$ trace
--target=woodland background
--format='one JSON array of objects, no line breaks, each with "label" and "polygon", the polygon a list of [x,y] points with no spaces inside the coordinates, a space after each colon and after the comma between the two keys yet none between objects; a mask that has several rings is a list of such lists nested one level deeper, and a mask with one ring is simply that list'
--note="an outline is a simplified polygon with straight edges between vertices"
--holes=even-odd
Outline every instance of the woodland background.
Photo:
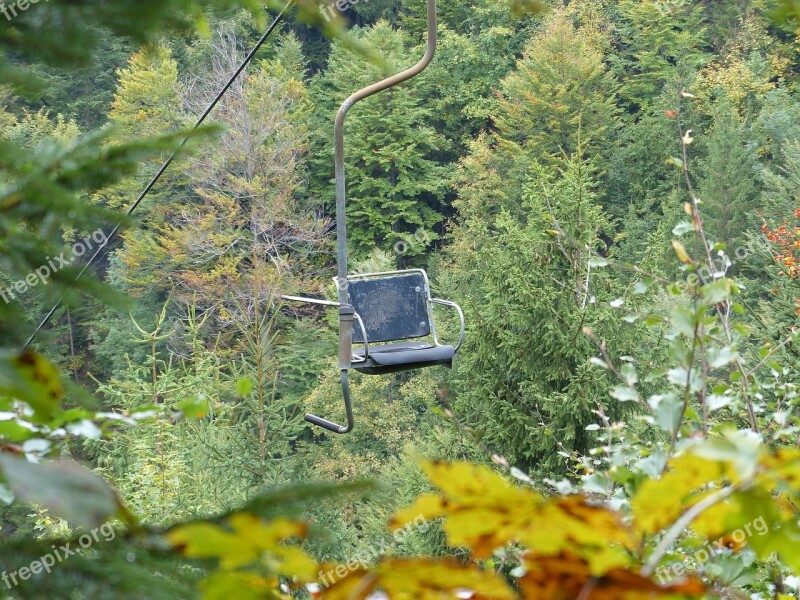
[{"label": "woodland background", "polygon": [[[198,132],[85,282],[73,284],[78,264],[0,306],[0,445],[6,482],[0,484],[0,571],[14,571],[51,546],[116,513],[119,538],[9,592],[10,597],[189,597],[221,558],[222,572],[240,569],[175,527],[200,521],[223,523],[244,508],[268,520],[287,511],[313,525],[304,551],[321,563],[344,562],[387,538],[386,522],[434,485],[449,494],[457,481],[466,497],[503,484],[484,465],[492,464],[541,501],[583,494],[628,522],[661,513],[665,521],[642,525],[635,543],[608,530],[608,543],[627,549],[627,562],[607,562],[649,579],[656,567],[694,556],[700,539],[715,539],[762,515],[781,525],[762,547],[749,541],[688,569],[700,584],[669,593],[797,597],[800,529],[793,500],[798,491],[796,401],[800,359],[794,341],[800,306],[800,97],[797,92],[800,40],[791,2],[744,0],[662,2],[588,0],[562,3],[441,2],[440,45],[433,66],[411,82],[360,104],[348,122],[349,225],[355,273],[424,266],[438,296],[458,301],[466,311],[469,336],[453,368],[354,380],[357,430],[339,438],[304,423],[305,412],[335,417],[341,410],[334,315],[277,301],[280,294],[335,296],[332,116],[349,93],[418,60],[424,43],[424,0],[362,0],[329,24],[314,2],[304,2],[212,113],[213,127]],[[257,5],[127,2],[103,10],[51,1],[0,24],[3,60],[0,103],[0,286],[5,289],[100,227],[109,232],[263,32],[267,17]],[[494,555],[438,526],[412,532],[391,548],[391,557],[454,557],[465,570],[470,557],[527,598],[617,598],[645,583],[617,580],[593,560],[605,545],[568,536],[544,555],[591,566],[547,591],[518,545]],[[81,461],[113,486],[113,508],[85,520],[87,491],[106,493],[98,479],[31,492],[37,472],[11,475],[21,456],[35,463],[58,457]],[[305,577],[255,560],[261,583],[227,573],[200,589],[273,598],[277,576]],[[717,523],[690,532],[680,518],[721,488]],[[15,351],[62,294],[66,301],[28,355]],[[487,587],[464,580],[483,597],[510,597],[504,582]],[[685,458],[698,449],[714,468],[705,471]],[[679,523],[669,555],[659,547]],[[691,471],[677,484],[666,479],[683,467]],[[585,523],[600,531],[603,517],[588,515]],[[444,311],[445,337],[458,332]],[[164,538],[189,555],[178,557]]]}]

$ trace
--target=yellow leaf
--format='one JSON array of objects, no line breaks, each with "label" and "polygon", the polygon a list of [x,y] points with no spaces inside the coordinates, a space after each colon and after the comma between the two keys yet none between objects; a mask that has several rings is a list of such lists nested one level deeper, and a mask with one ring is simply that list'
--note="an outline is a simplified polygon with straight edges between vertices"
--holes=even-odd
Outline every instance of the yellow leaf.
[{"label": "yellow leaf", "polygon": [[684,247],[680,242],[676,240],[672,240],[672,245],[680,261],[685,264],[692,264],[692,261]]},{"label": "yellow leaf", "polygon": [[258,557],[259,552],[251,546],[241,543],[240,539],[218,526],[208,523],[195,523],[179,527],[167,534],[166,537],[173,546],[180,548],[186,557],[203,559],[216,558],[220,559],[225,568],[253,563]]},{"label": "yellow leaf", "polygon": [[[423,470],[433,484],[447,496],[455,499],[462,498],[478,499],[483,498],[488,505],[497,500],[506,498],[510,491],[518,490],[499,474],[487,467],[464,462],[450,463],[427,461],[422,464]],[[531,492],[532,497],[536,495]]]},{"label": "yellow leaf", "polygon": [[592,575],[598,576],[614,568],[627,566],[630,562],[626,549],[631,550],[636,546],[636,541],[631,530],[623,524],[618,514],[604,507],[592,506],[581,495],[554,499],[542,506],[520,531],[519,542],[537,554],[551,556],[556,556],[567,550],[577,554],[587,561]]},{"label": "yellow leaf", "polygon": [[362,570],[354,571],[323,592],[322,598],[332,600],[363,600],[380,590],[393,600],[434,600],[457,599],[471,592],[470,598],[474,600],[514,600],[517,596],[508,586],[503,579],[492,573],[484,571],[476,566],[463,565],[451,558],[437,559],[387,559],[370,572]]},{"label": "yellow leaf", "polygon": [[635,526],[638,531],[645,534],[655,534],[672,523],[689,507],[706,495],[705,488],[712,483],[719,483],[724,480],[738,480],[733,464],[722,461],[711,461],[687,453],[670,461],[668,472],[658,480],[649,480],[643,484],[631,502]]},{"label": "yellow leaf", "polygon": [[486,558],[495,550],[517,539],[521,526],[531,518],[542,501],[541,496],[530,489],[513,486],[489,467],[463,463],[424,462],[422,468],[433,484],[441,490],[441,496],[427,495],[420,497],[413,506],[397,513],[390,524],[394,528],[400,527],[422,516],[429,518],[446,517],[444,528],[449,544],[471,548],[475,557]]},{"label": "yellow leaf", "polygon": [[428,520],[435,519],[442,516],[446,513],[446,509],[442,497],[434,494],[425,494],[418,497],[412,506],[401,510],[396,513],[390,522],[390,528],[395,529],[400,528],[413,521],[421,516]]},{"label": "yellow leaf", "polygon": [[230,519],[230,524],[238,536],[258,548],[267,551],[272,551],[278,548],[280,543],[291,538],[305,539],[308,528],[306,524],[282,518],[277,519],[268,523],[256,516],[244,513],[234,514]]},{"label": "yellow leaf", "polygon": [[469,548],[473,557],[480,559],[489,558],[494,551],[512,543],[519,543],[540,554],[556,555],[568,548],[588,558],[593,573],[601,574],[611,568],[628,565],[629,559],[625,549],[632,549],[637,545],[632,532],[624,526],[616,513],[603,507],[592,506],[580,495],[546,501],[531,489],[513,485],[488,467],[462,463],[424,463],[423,469],[440,492],[439,496],[430,494],[420,497],[413,506],[398,513],[393,520],[393,526],[398,526],[422,516],[426,518],[445,517],[443,527],[449,545]]},{"label": "yellow leaf", "polygon": [[258,600],[268,597],[277,597],[272,595],[279,585],[279,581],[275,578],[271,579],[266,579],[255,574],[238,572],[217,572],[208,577],[200,584],[200,588],[203,593],[203,600],[230,600],[234,598],[238,600]]},{"label": "yellow leaf", "polygon": [[185,555],[191,558],[218,558],[222,569],[231,570],[259,562],[265,564],[271,572],[289,577],[296,577],[305,581],[313,581],[317,572],[317,563],[301,549],[284,543],[292,538],[303,539],[307,533],[307,524],[280,518],[268,523],[252,514],[239,513],[232,516],[229,520],[233,533],[209,523],[198,523],[179,527],[167,535],[168,540],[174,545],[182,548]]}]

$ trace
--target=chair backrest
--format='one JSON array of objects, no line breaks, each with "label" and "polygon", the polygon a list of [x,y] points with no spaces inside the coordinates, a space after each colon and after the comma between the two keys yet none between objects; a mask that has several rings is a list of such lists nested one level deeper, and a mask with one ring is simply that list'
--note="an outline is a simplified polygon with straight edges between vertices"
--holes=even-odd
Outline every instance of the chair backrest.
[{"label": "chair backrest", "polygon": [[[431,334],[431,325],[429,321],[429,291],[426,277],[424,272],[417,270],[406,273],[397,273],[384,276],[372,276],[362,279],[355,277],[349,280],[348,292],[350,303],[363,320],[369,342],[388,342],[423,337]],[[354,329],[354,342],[364,342],[360,329],[357,325]]]}]

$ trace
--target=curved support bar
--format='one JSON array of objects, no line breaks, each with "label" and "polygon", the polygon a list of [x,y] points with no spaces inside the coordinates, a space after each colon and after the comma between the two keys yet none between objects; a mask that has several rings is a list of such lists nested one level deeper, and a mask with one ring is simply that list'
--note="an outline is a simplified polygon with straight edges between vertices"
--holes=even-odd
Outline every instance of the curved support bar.
[{"label": "curved support bar", "polygon": [[[337,234],[337,248],[338,280],[346,282],[348,273],[347,235],[346,220],[346,182],[344,137],[346,116],[350,109],[358,102],[375,94],[397,85],[414,77],[420,73],[430,64],[434,57],[437,43],[437,32],[438,28],[436,0],[427,0],[428,41],[425,54],[419,63],[407,70],[365,88],[351,95],[341,106],[336,117],[334,134],[335,140],[335,151]],[[347,285],[339,286],[339,299],[342,304],[347,303]]]},{"label": "curved support bar", "polygon": [[465,338],[465,319],[463,311],[457,303],[449,301],[433,298],[430,302],[456,309],[460,319],[460,335],[458,343],[455,349],[457,353],[462,345]]},{"label": "curved support bar", "polygon": [[341,380],[346,412],[347,425],[343,426],[310,414],[305,415],[305,420],[308,422],[337,434],[346,434],[351,432],[354,427],[354,419],[352,409],[349,387],[349,373],[344,369],[341,373]]}]

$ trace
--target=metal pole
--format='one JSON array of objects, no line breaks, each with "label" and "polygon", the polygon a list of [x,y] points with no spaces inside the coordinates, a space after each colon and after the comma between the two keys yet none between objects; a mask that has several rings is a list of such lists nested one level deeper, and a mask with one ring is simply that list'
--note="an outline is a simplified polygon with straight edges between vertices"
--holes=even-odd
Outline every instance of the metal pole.
[{"label": "metal pole", "polygon": [[345,148],[344,144],[345,120],[349,111],[357,102],[412,78],[420,73],[430,64],[434,57],[437,43],[437,0],[428,0],[427,7],[428,39],[425,55],[414,67],[365,88],[352,95],[343,103],[336,116],[334,136],[335,140],[336,211],[337,219],[337,252],[339,303],[344,304],[348,303],[347,292],[348,260],[347,242]]}]

